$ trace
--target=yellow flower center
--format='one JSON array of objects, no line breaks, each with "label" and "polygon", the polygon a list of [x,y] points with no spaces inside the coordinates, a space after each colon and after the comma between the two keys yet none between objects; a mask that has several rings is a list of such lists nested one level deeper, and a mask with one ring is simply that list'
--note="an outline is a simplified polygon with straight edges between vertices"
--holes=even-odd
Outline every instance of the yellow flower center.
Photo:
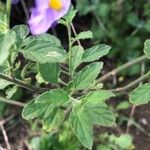
[{"label": "yellow flower center", "polygon": [[62,8],[62,0],[49,0],[49,7],[57,11],[60,11]]}]

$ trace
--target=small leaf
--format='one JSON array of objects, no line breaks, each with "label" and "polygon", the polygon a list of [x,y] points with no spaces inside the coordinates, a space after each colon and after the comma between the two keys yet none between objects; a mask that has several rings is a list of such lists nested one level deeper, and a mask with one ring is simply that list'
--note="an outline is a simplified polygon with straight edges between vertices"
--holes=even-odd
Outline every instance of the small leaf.
[{"label": "small leaf", "polygon": [[6,61],[8,57],[10,52],[10,48],[12,47],[15,42],[15,32],[11,31],[9,32],[8,32],[5,34],[0,34],[0,65],[1,65]]},{"label": "small leaf", "polygon": [[13,96],[17,91],[17,86],[13,86],[13,87],[6,90],[6,96],[7,94],[6,98],[9,99],[13,97]]},{"label": "small leaf", "polygon": [[83,40],[93,38],[93,35],[91,31],[86,31],[79,33],[74,39],[73,37],[73,42],[74,42],[78,40]]},{"label": "small leaf", "polygon": [[45,81],[48,82],[53,83],[57,83],[58,81],[59,76],[60,72],[60,69],[58,64],[56,63],[47,63],[43,64],[39,64],[39,70],[40,74]]},{"label": "small leaf", "polygon": [[131,104],[127,101],[122,101],[124,102],[120,102],[117,106],[116,110],[124,110],[129,109],[130,105]]},{"label": "small leaf", "polygon": [[131,135],[127,134],[124,134],[120,136],[121,137],[116,138],[115,142],[120,148],[125,149],[129,149],[132,144],[132,139]]},{"label": "small leaf", "polygon": [[18,25],[12,28],[12,29],[16,34],[16,44],[19,48],[20,45],[27,36],[29,34],[29,30],[28,26],[24,25]]},{"label": "small leaf", "polygon": [[144,44],[144,52],[146,55],[146,56],[150,58],[150,39],[148,40],[146,40]]},{"label": "small leaf", "polygon": [[[71,24],[75,16],[76,16],[77,10],[75,10],[74,11],[73,6],[68,13],[63,17],[68,23],[69,24]],[[61,23],[61,22],[60,21],[60,23]]]},{"label": "small leaf", "polygon": [[79,72],[76,74],[73,80],[74,88],[78,90],[86,89],[88,87],[92,86],[92,85],[100,72],[103,66],[103,63],[101,62],[96,62],[94,63],[93,63],[89,65],[84,68]]},{"label": "small leaf", "polygon": [[73,75],[75,69],[79,66],[82,61],[82,56],[84,52],[83,48],[80,46],[75,46],[71,48],[71,53],[70,68]]},{"label": "small leaf", "polygon": [[93,141],[93,125],[89,115],[84,109],[83,107],[79,108],[74,108],[70,115],[70,122],[73,130],[76,135],[80,141],[86,148],[91,149],[92,149]]},{"label": "small leaf", "polygon": [[147,83],[143,85],[138,87],[130,93],[129,97],[129,101],[133,104],[135,105],[139,105],[146,104],[150,102],[150,83]]},{"label": "small leaf", "polygon": [[54,109],[49,116],[43,119],[43,129],[47,131],[51,131],[57,129],[59,127],[62,122],[64,117],[64,113],[59,109]]},{"label": "small leaf", "polygon": [[106,55],[107,55],[111,47],[107,45],[103,44],[99,44],[101,45],[94,46],[86,50],[85,51],[83,55],[82,60],[84,62],[89,62],[97,60]]}]

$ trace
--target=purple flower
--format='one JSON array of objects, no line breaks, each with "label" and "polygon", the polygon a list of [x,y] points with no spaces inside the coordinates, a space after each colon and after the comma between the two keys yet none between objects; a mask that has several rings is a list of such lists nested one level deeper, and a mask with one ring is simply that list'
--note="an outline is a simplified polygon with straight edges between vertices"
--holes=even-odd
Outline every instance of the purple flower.
[{"label": "purple flower", "polygon": [[68,11],[70,7],[71,3],[71,0],[35,0],[35,3],[36,7],[32,9],[31,16],[30,20],[29,18],[29,23],[30,29],[32,34],[37,35],[35,34],[40,34],[46,32],[52,25],[55,22],[65,15]]},{"label": "purple flower", "polygon": [[20,0],[12,0],[12,4],[17,4],[19,1]]}]

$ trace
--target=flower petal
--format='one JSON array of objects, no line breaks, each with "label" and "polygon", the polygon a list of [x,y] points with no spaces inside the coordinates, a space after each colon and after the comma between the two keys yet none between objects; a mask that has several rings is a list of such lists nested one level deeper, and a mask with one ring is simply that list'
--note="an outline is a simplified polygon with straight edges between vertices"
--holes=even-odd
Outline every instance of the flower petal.
[{"label": "flower petal", "polygon": [[55,10],[51,8],[49,8],[49,0],[45,0],[43,3],[43,0],[36,0],[36,7],[32,9],[31,17],[29,21],[29,23],[30,29],[32,34],[37,35],[35,34],[40,34],[45,32],[49,30],[48,29],[52,26],[52,24],[62,17],[67,13],[69,9],[71,4],[71,0],[62,0],[63,7],[62,10],[58,11]]}]

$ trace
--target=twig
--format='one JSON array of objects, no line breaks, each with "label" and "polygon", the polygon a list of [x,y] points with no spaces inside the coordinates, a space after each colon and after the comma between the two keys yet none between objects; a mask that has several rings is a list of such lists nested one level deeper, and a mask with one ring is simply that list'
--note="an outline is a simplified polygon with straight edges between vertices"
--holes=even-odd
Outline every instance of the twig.
[{"label": "twig", "polygon": [[136,85],[141,82],[145,80],[150,77],[150,72],[149,72],[145,74],[134,81],[124,87],[122,87],[110,90],[110,91],[115,92],[120,92],[128,90]]},{"label": "twig", "polygon": [[61,71],[64,75],[65,74],[69,76],[69,73],[66,71],[61,69]]},{"label": "twig", "polygon": [[[73,32],[76,37],[77,35],[77,34],[74,26],[72,22],[71,24],[71,27]],[[78,45],[81,46],[82,46],[80,41],[78,39],[77,41]]]},{"label": "twig", "polygon": [[7,149],[2,148],[1,144],[0,146],[0,150],[5,150]]},{"label": "twig", "polygon": [[8,104],[14,105],[20,107],[24,107],[25,105],[25,103],[15,101],[6,99],[7,98],[0,97],[0,101]]},{"label": "twig", "polygon": [[7,150],[11,150],[10,144],[8,138],[7,134],[3,125],[2,123],[0,127],[1,128],[4,139],[7,149]]},{"label": "twig", "polygon": [[28,20],[30,16],[25,2],[26,1],[22,0],[20,1],[24,11],[26,18],[26,20]]},{"label": "twig", "polygon": [[132,60],[129,62],[113,70],[104,75],[100,78],[97,80],[97,84],[108,79],[110,77],[115,75],[121,71],[130,67],[138,63],[140,63],[148,58],[144,55],[142,56],[137,58],[133,60]]},{"label": "twig", "polygon": [[[130,124],[131,118],[132,120],[135,113],[137,106],[135,105],[133,105],[130,113],[129,120],[127,124],[126,134],[127,133],[131,132],[130,131],[130,130],[131,122]],[[141,78],[144,74],[145,70],[145,64],[146,63],[142,62],[141,69]],[[142,81],[139,83],[142,84]]]},{"label": "twig", "polygon": [[126,133],[129,133],[130,128],[131,124],[131,118],[132,120],[134,113],[135,115],[136,106],[134,104],[133,106],[130,113],[129,119],[127,125]]},{"label": "twig", "polygon": [[10,82],[22,87],[29,90],[34,92],[41,93],[49,90],[49,89],[38,87],[31,85],[20,80],[10,77],[7,76],[1,73],[0,74],[0,79],[2,79]]}]

